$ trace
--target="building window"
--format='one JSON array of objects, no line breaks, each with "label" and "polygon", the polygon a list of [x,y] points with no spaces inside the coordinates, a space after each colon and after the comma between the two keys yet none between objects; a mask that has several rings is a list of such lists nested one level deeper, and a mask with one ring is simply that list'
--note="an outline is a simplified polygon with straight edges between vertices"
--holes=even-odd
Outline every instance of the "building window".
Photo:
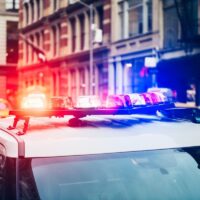
[{"label": "building window", "polygon": [[[195,43],[198,36],[198,13],[199,11],[198,6],[198,2],[197,0],[177,1],[169,1],[169,0],[163,2],[163,12],[164,24],[163,28],[164,32],[164,48],[169,49],[184,47],[182,46],[185,44]],[[190,50],[191,46],[189,45],[190,46],[188,50]],[[186,50],[187,48],[188,44],[187,46],[186,44]]]},{"label": "building window", "polygon": [[76,49],[76,22],[75,18],[73,18],[70,20],[71,26],[71,35],[72,47],[72,51],[73,53]]},{"label": "building window", "polygon": [[61,31],[61,27],[59,23],[57,26],[57,54],[60,55],[60,45]]},{"label": "building window", "polygon": [[59,55],[60,41],[60,25],[56,25],[52,27],[53,41],[53,55],[56,56],[54,55]]},{"label": "building window", "polygon": [[6,0],[5,2],[6,10],[9,11],[17,11],[19,8],[19,0]]},{"label": "building window", "polygon": [[57,78],[56,73],[53,73],[53,95],[56,96],[56,90],[57,82]]},{"label": "building window", "polygon": [[44,30],[42,31],[41,32],[40,45],[41,49],[45,49],[45,44],[44,37],[45,39],[44,34]]},{"label": "building window", "polygon": [[56,11],[59,7],[59,1],[57,0],[53,0],[53,10]]},{"label": "building window", "polygon": [[103,25],[104,15],[103,8],[104,7],[101,6],[97,7],[97,11],[99,18],[99,23],[98,21],[99,25],[99,27],[102,31],[103,29]]},{"label": "building window", "polygon": [[29,61],[29,46],[26,42],[25,44],[25,48],[26,60],[27,64]]},{"label": "building window", "polygon": [[[180,45],[178,41],[180,38],[180,28],[178,19],[175,6],[174,4],[168,4],[164,3],[163,5],[164,7],[163,9],[164,13],[163,18],[164,26],[164,48],[170,48],[177,47]],[[168,3],[169,3],[169,1],[165,1]]]},{"label": "building window", "polygon": [[[37,32],[35,36],[36,42],[37,47],[40,47],[40,34],[38,33]],[[35,56],[36,60],[37,58],[36,62],[38,62],[38,58],[39,57]],[[37,55],[37,54],[36,53],[36,55]]]},{"label": "building window", "polygon": [[6,43],[7,47],[6,51],[7,49],[7,53],[6,62],[9,63],[17,63],[18,59],[18,38],[17,34],[18,26],[18,22],[7,21],[7,41]]},{"label": "building window", "polygon": [[26,26],[29,22],[29,8],[27,2],[25,5],[24,3],[25,16],[25,20]]},{"label": "building window", "polygon": [[34,81],[32,77],[30,81],[30,86],[34,86]]},{"label": "building window", "polygon": [[118,12],[119,17],[120,31],[120,39],[124,39],[125,37],[125,11],[126,13],[125,8],[125,3],[127,2],[123,1],[121,3],[120,1],[118,5],[119,7],[119,14]]},{"label": "building window", "polygon": [[52,27],[53,41],[53,55],[55,56],[57,52],[56,43],[56,27],[54,26]]},{"label": "building window", "polygon": [[[33,46],[30,46],[31,60],[32,63],[34,60],[34,51],[32,47]],[[33,45],[34,42],[34,38],[32,34],[30,37],[31,44],[32,43]]]},{"label": "building window", "polygon": [[37,19],[40,19],[40,14],[41,16],[40,9],[41,9],[40,6],[40,0],[36,0],[36,4],[37,14]]},{"label": "building window", "polygon": [[79,73],[80,75],[80,95],[85,95],[86,93],[86,85],[85,74],[85,70],[84,69],[80,69]]},{"label": "building window", "polygon": [[34,20],[34,13],[35,15],[34,10],[34,4],[33,0],[31,2],[30,0],[31,12],[31,17],[32,23]]},{"label": "building window", "polygon": [[85,45],[85,20],[84,15],[80,15],[79,17],[80,23],[80,46],[81,50],[83,50]]},{"label": "building window", "polygon": [[40,37],[39,33],[36,33],[36,43],[39,48],[40,45]]},{"label": "building window", "polygon": [[29,81],[27,79],[25,82],[25,88],[28,88],[29,84]]},{"label": "building window", "polygon": [[74,101],[76,97],[76,73],[73,69],[71,72],[70,70],[71,80],[71,96]]},{"label": "building window", "polygon": [[129,20],[128,18],[129,22],[129,35],[130,37],[133,36],[140,34],[144,33],[143,32],[143,4],[142,0],[129,0]]},{"label": "building window", "polygon": [[63,77],[63,83],[64,87],[63,88],[62,95],[69,95],[69,86],[68,81],[69,83],[69,76],[68,78],[69,74],[68,76],[68,71],[63,73],[65,73],[65,80]]},{"label": "building window", "polygon": [[125,1],[120,1],[118,5],[118,10],[120,29],[120,39],[123,39],[129,36],[130,37],[152,31],[152,0],[126,0],[128,1],[123,0]]},{"label": "building window", "polygon": [[153,30],[151,29],[153,28],[152,25],[152,19],[153,21],[152,14],[152,0],[150,0],[146,2],[147,10],[148,15],[147,16],[147,24],[148,22],[147,26],[147,30],[148,32]]}]

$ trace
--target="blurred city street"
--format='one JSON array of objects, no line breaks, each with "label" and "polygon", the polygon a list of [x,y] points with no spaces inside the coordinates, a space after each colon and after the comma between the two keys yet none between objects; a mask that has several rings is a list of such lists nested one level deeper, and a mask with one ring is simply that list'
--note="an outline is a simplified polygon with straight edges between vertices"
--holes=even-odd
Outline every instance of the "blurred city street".
[{"label": "blurred city street", "polygon": [[104,101],[107,95],[140,93],[145,92],[150,88],[168,88],[172,91],[174,101],[182,103],[176,105],[187,105],[200,106],[200,2],[195,0],[95,0],[3,0],[0,3],[0,37],[1,41],[0,58],[0,98],[7,100],[11,107],[17,107],[22,98],[33,91],[39,91],[45,93],[47,97],[62,96],[70,97],[75,103],[78,96],[89,95],[97,95]]},{"label": "blurred city street", "polygon": [[1,43],[0,54],[0,200],[147,200],[200,200],[200,192],[199,188],[200,178],[200,95],[200,0],[0,0],[0,39]]}]

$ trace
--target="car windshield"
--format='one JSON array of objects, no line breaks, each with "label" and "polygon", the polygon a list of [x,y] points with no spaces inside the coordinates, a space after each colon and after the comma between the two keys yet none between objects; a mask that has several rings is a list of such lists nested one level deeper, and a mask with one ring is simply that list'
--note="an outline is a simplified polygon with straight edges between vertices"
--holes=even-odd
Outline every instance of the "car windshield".
[{"label": "car windshield", "polygon": [[[200,158],[200,148],[195,148],[173,149],[137,152],[119,153],[99,155],[62,157],[56,158],[42,158],[32,159],[31,166],[36,185],[40,198],[41,199],[56,200],[64,200],[68,199],[73,200],[118,200],[149,199],[153,200],[158,199],[179,199],[183,200],[194,199],[200,199],[200,193],[199,187],[200,179],[200,172],[199,168]],[[24,177],[27,181],[27,176]]]}]

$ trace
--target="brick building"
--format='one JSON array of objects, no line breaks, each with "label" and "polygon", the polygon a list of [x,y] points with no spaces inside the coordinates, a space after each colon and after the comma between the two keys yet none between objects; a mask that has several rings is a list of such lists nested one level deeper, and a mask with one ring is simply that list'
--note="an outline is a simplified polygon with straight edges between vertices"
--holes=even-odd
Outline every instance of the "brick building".
[{"label": "brick building", "polygon": [[[199,80],[199,70],[200,44],[199,40],[200,32],[199,24],[200,8],[200,0],[188,0],[186,5],[184,0],[104,0],[102,1],[82,0],[87,5],[94,4],[94,22],[97,28],[103,29],[103,42],[93,45],[94,50],[92,94],[97,94],[102,98],[108,94],[116,94],[138,92],[145,92],[149,87],[157,85],[163,87],[169,87],[177,91],[179,100],[182,100],[182,93],[186,94],[187,85],[190,80]],[[84,6],[79,2],[70,5],[70,0],[23,0],[20,5],[20,32],[22,36],[19,42],[19,64],[18,68],[20,89],[25,90],[31,86],[35,86],[40,85],[44,87],[49,95],[65,95],[72,96],[75,101],[78,95],[89,94],[90,85],[90,65],[89,60],[90,56],[90,36],[89,32],[90,26],[90,16],[88,6]],[[145,65],[145,57],[154,57],[157,61],[157,74],[150,72]],[[39,60],[37,54],[41,51],[47,56],[47,62],[43,63]],[[33,46],[39,47],[39,51],[35,48]],[[185,84],[185,88],[180,86]]]},{"label": "brick building", "polygon": [[162,25],[163,39],[161,48],[159,52],[160,56],[160,61],[158,64],[158,80],[161,86],[165,86],[174,89],[177,93],[177,97],[178,101],[185,102],[187,101],[187,90],[191,89],[191,85],[195,85],[196,99],[196,105],[200,105],[200,22],[200,0],[190,0],[186,1],[182,0],[178,1],[166,0],[162,2],[162,16],[163,20]]},{"label": "brick building", "polygon": [[160,0],[141,0],[135,1],[131,0],[127,1],[126,0],[122,1],[119,0],[117,1],[112,0],[112,41],[111,54],[109,62],[109,93],[114,94],[126,93],[139,92],[144,92],[147,88],[148,78],[145,73],[144,66],[144,61],[145,57],[150,56],[155,56],[155,48],[160,47],[160,18],[156,16],[160,15]]},{"label": "brick building", "polygon": [[[19,86],[22,92],[31,86],[35,86],[39,85],[45,87],[47,93],[51,96],[67,95],[72,97],[75,100],[78,95],[82,95],[89,94],[89,41],[90,17],[88,8],[79,3],[69,4],[68,0],[25,0],[20,2],[20,9],[19,13],[20,23],[20,33],[22,37],[19,42],[19,63],[18,67],[19,81]],[[92,3],[94,7],[93,13],[94,17],[94,22],[97,27],[103,30],[103,39],[102,43],[93,45],[93,90],[93,94],[99,94],[102,98],[107,94],[108,76],[108,59],[110,40],[110,25],[111,6],[109,0],[103,1],[89,1],[83,1],[89,5]],[[38,53],[34,46],[36,46],[45,53],[47,60],[45,63],[40,61],[38,58]]]},{"label": "brick building", "polygon": [[[186,1],[182,0],[118,0],[112,0],[112,15],[111,19],[112,29],[111,27],[112,42],[109,60],[109,93],[114,94],[138,92],[143,92],[153,85],[157,85],[161,87],[168,87],[177,91],[179,101],[186,101],[186,90],[191,80],[195,80],[197,82],[200,78],[200,28],[199,24],[200,14],[200,0],[190,0]],[[157,69],[158,73],[153,73],[146,68],[145,63],[145,57],[154,57],[157,61]]]},{"label": "brick building", "polygon": [[16,0],[4,0],[0,1],[0,39],[1,43],[0,54],[0,98],[4,98],[9,100],[11,104],[13,99],[15,94],[14,94],[17,88],[17,75],[16,71],[18,56],[18,37],[17,33],[18,29],[18,14],[19,2]]}]

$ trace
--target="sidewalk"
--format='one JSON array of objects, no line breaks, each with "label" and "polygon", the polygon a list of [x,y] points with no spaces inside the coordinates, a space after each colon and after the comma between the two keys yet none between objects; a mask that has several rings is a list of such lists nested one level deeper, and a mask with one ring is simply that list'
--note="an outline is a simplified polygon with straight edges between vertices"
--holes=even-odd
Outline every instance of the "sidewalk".
[{"label": "sidewalk", "polygon": [[195,104],[195,102],[186,102],[188,103],[175,102],[175,106],[178,107],[192,108],[198,108]]}]

